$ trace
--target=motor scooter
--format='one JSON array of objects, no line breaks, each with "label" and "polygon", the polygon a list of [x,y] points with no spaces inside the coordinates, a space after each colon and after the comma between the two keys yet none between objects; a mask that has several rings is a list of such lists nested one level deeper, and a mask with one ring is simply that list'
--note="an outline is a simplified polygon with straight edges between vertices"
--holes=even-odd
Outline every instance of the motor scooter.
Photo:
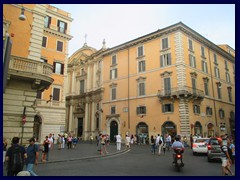
[{"label": "motor scooter", "polygon": [[173,163],[173,167],[174,167],[178,170],[176,171],[180,171],[183,166],[184,168],[184,164],[182,160],[183,159],[183,155],[184,149],[182,148],[175,148],[174,150],[173,159],[174,159]]}]

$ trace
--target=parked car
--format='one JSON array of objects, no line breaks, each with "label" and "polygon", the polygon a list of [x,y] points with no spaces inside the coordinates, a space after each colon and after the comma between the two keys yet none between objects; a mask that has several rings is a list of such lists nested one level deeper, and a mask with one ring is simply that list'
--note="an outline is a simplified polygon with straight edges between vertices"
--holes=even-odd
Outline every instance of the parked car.
[{"label": "parked car", "polygon": [[207,146],[209,139],[210,138],[197,138],[196,140],[195,138],[194,144],[193,142],[192,149],[193,155],[196,155],[198,153],[203,153],[207,154],[208,150]]},{"label": "parked car", "polygon": [[[209,139],[207,146],[208,149],[207,154],[208,162],[210,162],[214,160],[220,160],[223,153],[219,144],[218,139],[217,137],[213,137]],[[227,145],[227,139],[222,139],[223,143],[223,145]]]}]

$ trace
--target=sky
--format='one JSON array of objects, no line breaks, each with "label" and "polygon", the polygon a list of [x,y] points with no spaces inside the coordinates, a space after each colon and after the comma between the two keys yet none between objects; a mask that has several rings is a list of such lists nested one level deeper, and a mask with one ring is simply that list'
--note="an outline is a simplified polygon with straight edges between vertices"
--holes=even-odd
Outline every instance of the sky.
[{"label": "sky", "polygon": [[74,36],[69,43],[69,57],[75,52],[82,47],[85,42],[90,46],[98,50],[102,48],[103,39],[105,39],[107,48],[111,48],[155,31],[180,22],[180,21],[206,38],[215,44],[227,44],[235,49],[235,4],[154,4],[51,4],[51,5],[70,13],[73,20],[71,24],[70,35]]}]

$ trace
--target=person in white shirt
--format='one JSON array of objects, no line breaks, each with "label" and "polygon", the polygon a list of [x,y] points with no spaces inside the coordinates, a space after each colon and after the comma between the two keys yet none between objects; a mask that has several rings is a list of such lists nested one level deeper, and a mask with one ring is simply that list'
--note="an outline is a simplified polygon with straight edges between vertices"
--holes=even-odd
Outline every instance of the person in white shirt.
[{"label": "person in white shirt", "polygon": [[116,137],[117,149],[117,150],[121,150],[121,142],[122,138],[120,134],[119,133]]},{"label": "person in white shirt", "polygon": [[131,140],[129,136],[127,135],[126,134],[126,138],[125,142],[126,148],[130,149],[130,142]]},{"label": "person in white shirt", "polygon": [[49,156],[50,152],[53,148],[53,141],[52,134],[50,133],[48,138],[49,142],[49,150],[46,156],[46,161],[48,161],[49,160]]}]

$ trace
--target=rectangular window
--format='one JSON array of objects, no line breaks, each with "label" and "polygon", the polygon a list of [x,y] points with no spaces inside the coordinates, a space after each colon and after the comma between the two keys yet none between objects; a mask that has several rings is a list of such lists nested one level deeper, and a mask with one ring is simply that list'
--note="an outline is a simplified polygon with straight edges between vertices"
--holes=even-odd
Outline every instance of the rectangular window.
[{"label": "rectangular window", "polygon": [[42,92],[38,90],[37,89],[37,93],[36,98],[38,99],[42,99]]},{"label": "rectangular window", "polygon": [[138,107],[137,108],[137,114],[146,114],[146,106],[140,106]]},{"label": "rectangular window", "polygon": [[63,75],[64,73],[64,64],[62,64],[58,62],[54,62],[53,65],[53,73],[59,74]]},{"label": "rectangular window", "polygon": [[203,60],[202,63],[202,71],[206,73],[208,73],[207,62]]},{"label": "rectangular window", "polygon": [[226,73],[226,80],[229,84],[230,82],[230,75],[227,71]]},{"label": "rectangular window", "polygon": [[44,26],[45,28],[49,28],[51,23],[51,17],[47,16],[44,18]]},{"label": "rectangular window", "polygon": [[221,109],[219,111],[219,116],[222,120],[225,116],[224,111],[225,110]]},{"label": "rectangular window", "polygon": [[193,45],[192,40],[189,39],[189,48],[192,52],[193,50]]},{"label": "rectangular window", "polygon": [[193,105],[193,110],[194,114],[200,114],[200,106],[198,105]]},{"label": "rectangular window", "polygon": [[116,61],[116,55],[113,55],[112,58],[112,65],[116,65],[117,64]]},{"label": "rectangular window", "polygon": [[218,65],[216,64],[218,64],[217,60],[217,56],[218,55],[214,54],[214,64]]},{"label": "rectangular window", "polygon": [[166,53],[168,54],[164,54],[160,56],[160,67],[163,67],[171,65],[171,53]]},{"label": "rectangular window", "polygon": [[217,87],[218,99],[222,99],[221,92],[221,85],[219,84],[217,84]]},{"label": "rectangular window", "polygon": [[110,72],[110,79],[116,79],[117,77],[117,68],[113,69],[111,69]]},{"label": "rectangular window", "polygon": [[189,55],[189,63],[191,64],[189,64],[191,67],[196,68],[196,60],[194,56],[190,54]]},{"label": "rectangular window", "polygon": [[144,55],[143,50],[143,46],[139,46],[141,47],[138,47],[138,57],[140,57]]},{"label": "rectangular window", "polygon": [[116,88],[112,88],[111,92],[112,92],[111,96],[112,94],[111,98],[112,100],[116,100]]},{"label": "rectangular window", "polygon": [[215,75],[216,78],[220,78],[220,74],[219,69],[218,67],[214,67]]},{"label": "rectangular window", "polygon": [[162,107],[162,112],[166,113],[167,112],[174,112],[174,108],[173,104],[163,104]]},{"label": "rectangular window", "polygon": [[210,107],[206,107],[206,115],[211,116],[212,116],[212,108]]},{"label": "rectangular window", "polygon": [[170,78],[164,78],[164,95],[166,96],[170,96],[171,94],[171,89]]},{"label": "rectangular window", "polygon": [[207,95],[208,97],[209,93],[209,83],[208,82],[204,82],[204,87],[205,95]]},{"label": "rectangular window", "polygon": [[84,80],[80,80],[80,94],[84,93],[84,88],[85,90],[84,84]]},{"label": "rectangular window", "polygon": [[66,23],[62,21],[58,20],[58,31],[65,34],[66,32],[67,27],[67,23]]},{"label": "rectangular window", "polygon": [[58,101],[60,100],[60,89],[58,88],[53,88],[53,100]]},{"label": "rectangular window", "polygon": [[223,61],[225,62],[225,69],[228,70],[228,64],[227,60]]},{"label": "rectangular window", "polygon": [[139,83],[139,96],[144,96],[145,94],[145,83],[143,82],[141,83]]},{"label": "rectangular window", "polygon": [[205,57],[205,51],[203,46],[201,46],[201,56],[204,57]]},{"label": "rectangular window", "polygon": [[168,38],[163,38],[162,41],[162,50],[165,49],[169,48],[168,43]]},{"label": "rectangular window", "polygon": [[47,37],[43,36],[42,41],[42,47],[46,47],[47,41]]},{"label": "rectangular window", "polygon": [[57,41],[57,51],[58,51],[62,52],[63,50],[63,42],[59,41]]},{"label": "rectangular window", "polygon": [[139,61],[138,64],[138,71],[141,72],[145,72],[145,61],[143,60],[144,61]]},{"label": "rectangular window", "polygon": [[232,88],[230,87],[228,87],[228,94],[229,102],[232,102]]},{"label": "rectangular window", "polygon": [[113,106],[111,108],[111,114],[116,114],[116,108],[117,107]]}]

